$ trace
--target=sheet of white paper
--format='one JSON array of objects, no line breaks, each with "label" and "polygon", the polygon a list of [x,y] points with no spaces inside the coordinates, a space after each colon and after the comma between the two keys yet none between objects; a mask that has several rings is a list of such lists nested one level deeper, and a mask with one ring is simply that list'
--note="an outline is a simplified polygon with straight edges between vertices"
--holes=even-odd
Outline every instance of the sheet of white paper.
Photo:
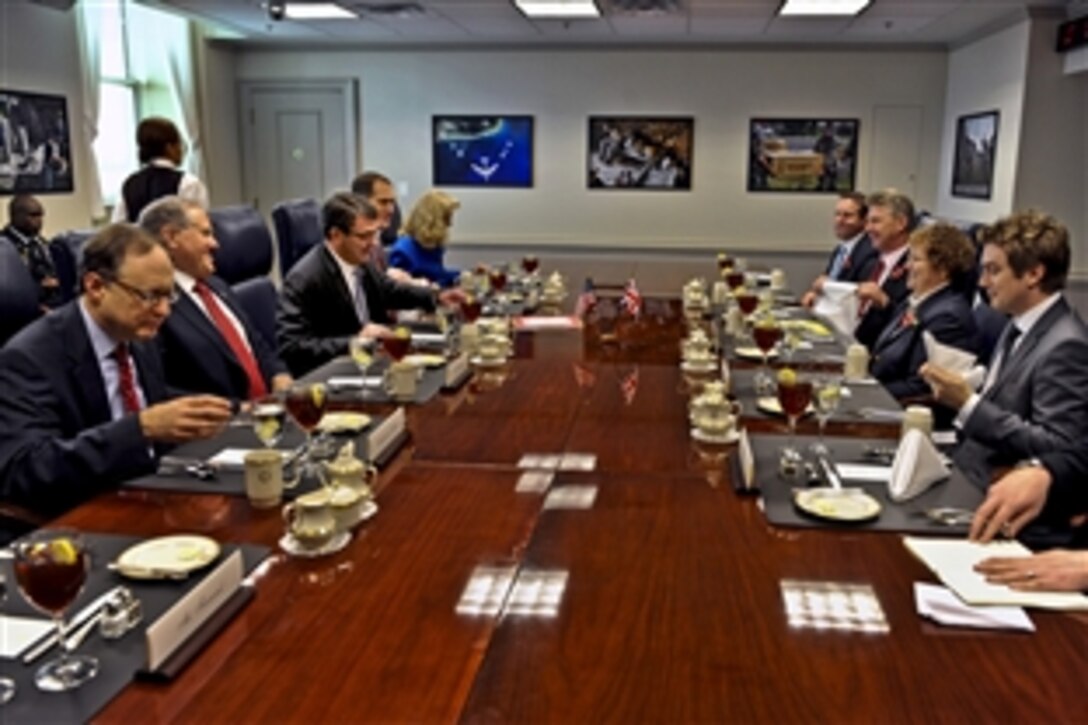
[{"label": "sheet of white paper", "polygon": [[1035,632],[1035,626],[1022,607],[1006,606],[972,606],[964,603],[949,588],[922,582],[914,582],[914,588],[916,607],[919,614],[944,625],[994,629],[1006,629]]},{"label": "sheet of white paper", "polygon": [[55,626],[50,620],[8,615],[0,615],[0,658],[15,658],[24,650],[50,632],[55,630]]},{"label": "sheet of white paper", "polygon": [[[246,455],[253,450],[265,450],[263,449],[229,448],[224,448],[207,461],[212,466],[226,469],[230,468],[239,469],[243,469],[245,464],[244,461]],[[286,456],[287,451],[279,451]]]},{"label": "sheet of white paper", "polygon": [[905,546],[920,559],[949,587],[966,603],[974,605],[1008,605],[1063,610],[1088,610],[1088,596],[1075,593],[1031,592],[1015,591],[1006,586],[987,583],[982,575],[974,571],[974,566],[985,559],[993,557],[1015,557],[1030,556],[1032,552],[1017,541],[1004,541],[982,544],[964,539],[952,539],[903,537]]},{"label": "sheet of white paper", "polygon": [[836,468],[841,478],[845,480],[859,482],[889,482],[891,473],[891,467],[871,464],[860,464],[838,463]]},{"label": "sheet of white paper", "polygon": [[327,384],[331,387],[349,388],[376,387],[381,387],[382,383],[382,376],[369,376],[365,377],[357,376],[335,376],[328,379]]}]

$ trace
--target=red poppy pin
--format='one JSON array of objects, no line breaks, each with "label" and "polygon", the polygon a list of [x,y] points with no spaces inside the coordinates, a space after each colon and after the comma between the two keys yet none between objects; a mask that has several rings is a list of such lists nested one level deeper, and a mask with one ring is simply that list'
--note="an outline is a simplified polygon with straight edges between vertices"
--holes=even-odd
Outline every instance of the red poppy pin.
[{"label": "red poppy pin", "polygon": [[913,310],[908,309],[901,318],[900,325],[901,329],[905,329],[917,326],[918,321],[914,314]]},{"label": "red poppy pin", "polygon": [[904,264],[900,266],[896,266],[890,273],[889,276],[891,279],[897,280],[903,277],[907,272],[907,268]]}]

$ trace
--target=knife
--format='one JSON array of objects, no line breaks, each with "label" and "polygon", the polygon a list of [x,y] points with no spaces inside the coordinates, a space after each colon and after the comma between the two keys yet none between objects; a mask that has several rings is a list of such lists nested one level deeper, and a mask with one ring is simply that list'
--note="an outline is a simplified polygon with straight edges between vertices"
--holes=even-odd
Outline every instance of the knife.
[{"label": "knife", "polygon": [[[95,615],[104,605],[122,586],[116,586],[101,595],[84,607],[72,618],[67,627],[69,631],[74,630]],[[49,634],[21,657],[24,664],[30,664],[51,648],[59,639],[56,631]]]},{"label": "knife", "polygon": [[833,464],[830,464],[826,456],[820,455],[818,459],[828,481],[832,488],[840,490],[843,488],[841,479],[835,470]]}]

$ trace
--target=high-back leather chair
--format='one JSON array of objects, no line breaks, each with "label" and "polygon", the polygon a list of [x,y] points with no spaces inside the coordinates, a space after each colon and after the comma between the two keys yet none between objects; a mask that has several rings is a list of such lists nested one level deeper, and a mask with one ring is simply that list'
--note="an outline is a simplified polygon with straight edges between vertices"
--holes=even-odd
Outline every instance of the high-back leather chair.
[{"label": "high-back leather chair", "polygon": [[40,316],[39,293],[37,284],[16,249],[6,242],[0,242],[0,347],[4,344],[22,328]]},{"label": "high-back leather chair", "polygon": [[250,321],[272,350],[277,350],[276,319],[278,300],[278,294],[274,284],[268,277],[259,277],[244,281],[231,287],[237,297],[240,305]]},{"label": "high-back leather chair", "polygon": [[321,206],[315,199],[295,199],[282,202],[273,208],[272,217],[278,244],[280,271],[284,277],[295,263],[312,247],[322,240]]},{"label": "high-back leather chair", "polygon": [[251,206],[241,205],[210,210],[209,215],[219,247],[215,254],[216,275],[233,285],[249,279],[266,276],[271,271],[273,254],[271,234],[259,212]]},{"label": "high-back leather chair", "polygon": [[50,252],[53,259],[58,279],[65,301],[72,299],[80,294],[80,283],[79,270],[82,258],[82,250],[86,243],[96,234],[96,230],[70,230],[56,235],[50,242]]}]

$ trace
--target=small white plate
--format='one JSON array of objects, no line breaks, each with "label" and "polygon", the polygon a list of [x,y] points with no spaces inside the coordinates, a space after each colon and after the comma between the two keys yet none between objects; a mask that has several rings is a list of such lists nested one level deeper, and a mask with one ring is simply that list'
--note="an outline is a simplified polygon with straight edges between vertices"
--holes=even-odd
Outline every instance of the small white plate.
[{"label": "small white plate", "polygon": [[696,361],[685,360],[681,362],[681,370],[685,372],[711,372],[717,369],[718,363],[714,358]]},{"label": "small white plate", "polygon": [[422,367],[439,367],[445,364],[446,360],[442,355],[417,353],[408,355],[404,357],[402,362]]},{"label": "small white plate", "polygon": [[304,558],[314,558],[333,554],[343,550],[351,540],[351,535],[347,532],[336,533],[324,546],[313,548],[303,547],[291,533],[284,534],[278,542],[281,549],[293,556]]},{"label": "small white plate", "polygon": [[881,511],[881,503],[861,489],[812,488],[794,491],[794,501],[798,508],[813,516],[828,520],[848,522],[862,522],[877,518]]},{"label": "small white plate", "polygon": [[111,568],[126,577],[136,579],[158,579],[181,578],[212,563],[220,554],[220,545],[214,540],[204,536],[194,535],[172,535],[147,540],[134,545],[121,553]]},{"label": "small white plate", "polygon": [[[760,397],[757,401],[757,409],[768,414],[780,416],[785,416],[779,401],[776,397]],[[814,408],[811,402],[802,415],[808,415],[814,413]]]},{"label": "small white plate", "polygon": [[[758,361],[763,361],[763,352],[757,347],[752,347],[739,347],[734,350],[735,355],[741,358]],[[778,358],[778,352],[772,349],[767,355],[767,359],[772,360]]]},{"label": "small white plate", "polygon": [[700,442],[714,444],[723,444],[721,445],[736,443],[740,438],[739,432],[735,429],[725,434],[709,434],[696,427],[692,427],[691,434],[693,439]]},{"label": "small white plate", "polygon": [[359,433],[371,422],[370,416],[361,413],[351,412],[330,412],[323,416],[317,427],[318,431],[329,433]]},{"label": "small white plate", "polygon": [[485,358],[478,356],[474,356],[469,360],[473,365],[484,368],[492,368],[501,367],[506,364],[508,360],[506,357],[494,358]]}]

